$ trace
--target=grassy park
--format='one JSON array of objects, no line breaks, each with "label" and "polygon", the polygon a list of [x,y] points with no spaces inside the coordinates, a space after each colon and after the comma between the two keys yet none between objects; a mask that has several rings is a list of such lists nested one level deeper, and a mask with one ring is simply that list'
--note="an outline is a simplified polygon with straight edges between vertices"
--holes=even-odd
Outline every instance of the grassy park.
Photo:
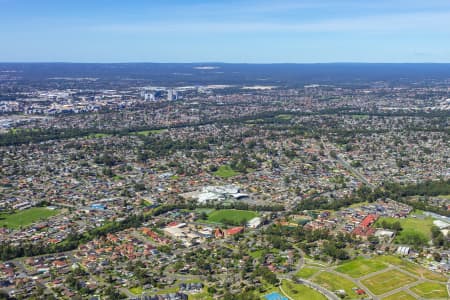
[{"label": "grassy park", "polygon": [[239,173],[231,168],[231,166],[227,165],[222,165],[213,173],[217,176],[224,178],[229,178],[238,175]]},{"label": "grassy park", "polygon": [[15,212],[11,214],[5,213],[0,213],[0,226],[5,226],[9,228],[18,228],[22,226],[26,226],[31,224],[37,221],[46,219],[50,217],[58,214],[60,212],[57,210],[51,210],[47,208],[43,207],[34,207],[24,210]]}]

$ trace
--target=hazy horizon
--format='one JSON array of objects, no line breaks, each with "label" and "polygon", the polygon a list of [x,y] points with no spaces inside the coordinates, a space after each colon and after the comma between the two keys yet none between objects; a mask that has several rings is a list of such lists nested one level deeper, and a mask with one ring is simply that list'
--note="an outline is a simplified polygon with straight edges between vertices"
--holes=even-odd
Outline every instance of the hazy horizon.
[{"label": "hazy horizon", "polygon": [[136,63],[141,62],[168,63],[210,62],[271,64],[281,63],[450,63],[450,2],[441,0],[420,1],[394,0],[382,0],[374,2],[349,0],[259,1],[254,0],[232,1],[183,0],[166,1],[158,0],[150,1],[138,0],[129,2],[101,0],[58,1],[54,0],[31,1],[21,0],[0,0],[0,33],[2,37],[2,46],[0,50],[0,62],[11,62]]}]

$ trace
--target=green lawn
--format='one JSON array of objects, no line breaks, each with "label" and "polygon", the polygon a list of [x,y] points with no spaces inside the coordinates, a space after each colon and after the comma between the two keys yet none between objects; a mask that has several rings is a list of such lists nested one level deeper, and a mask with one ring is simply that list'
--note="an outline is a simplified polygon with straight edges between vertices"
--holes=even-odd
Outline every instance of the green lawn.
[{"label": "green lawn", "polygon": [[415,300],[415,298],[409,294],[403,291],[400,292],[384,298],[381,300]]},{"label": "green lawn", "polygon": [[275,254],[279,253],[279,250],[274,248],[272,249],[262,249],[251,252],[249,252],[249,254],[252,258],[257,259],[261,258],[264,252],[265,253],[270,253]]},{"label": "green lawn", "polygon": [[314,275],[315,274],[319,271],[317,268],[308,267],[304,267],[296,273],[296,276],[302,278],[307,279]]},{"label": "green lawn", "polygon": [[449,294],[448,296],[446,285],[445,284],[441,284],[429,282],[424,282],[409,289],[418,295],[422,297],[427,299],[434,298],[439,298],[448,299]]},{"label": "green lawn", "polygon": [[316,291],[306,286],[301,284],[297,284],[283,279],[282,283],[282,287],[284,292],[290,297],[295,300],[326,300],[327,298],[323,295]]},{"label": "green lawn", "polygon": [[316,283],[333,292],[337,290],[345,290],[349,299],[359,299],[359,297],[353,290],[354,287],[359,287],[349,280],[342,277],[338,275],[328,272],[321,272],[311,280]]},{"label": "green lawn", "polygon": [[135,295],[141,295],[143,291],[143,288],[141,287],[134,287],[129,289],[131,293],[133,293]]},{"label": "green lawn", "polygon": [[258,213],[253,211],[240,210],[230,209],[225,209],[221,210],[216,210],[209,214],[208,217],[208,221],[216,223],[223,223],[223,222],[235,225],[240,225],[243,223],[248,221],[253,218],[258,216]]},{"label": "green lawn", "polygon": [[21,226],[26,226],[40,220],[46,219],[59,213],[59,210],[51,210],[47,208],[43,207],[35,207],[16,212],[12,214],[0,213],[0,226],[5,226],[11,228],[18,228]]},{"label": "green lawn", "polygon": [[265,254],[266,250],[264,250],[260,249],[262,250],[258,250],[251,252],[249,252],[249,254],[252,258],[257,259],[261,258],[264,252]]},{"label": "green lawn", "polygon": [[387,268],[387,265],[381,262],[372,259],[359,258],[343,264],[336,268],[336,271],[346,274],[354,278],[358,278],[371,273]]},{"label": "green lawn", "polygon": [[414,277],[409,276],[397,270],[390,270],[385,272],[378,274],[362,280],[362,284],[363,284],[371,291],[376,295],[380,295],[401,287],[416,281]]},{"label": "green lawn", "polygon": [[224,178],[229,178],[235,176],[239,174],[240,173],[234,170],[228,165],[223,165],[219,167],[218,170],[214,172],[214,175]]}]

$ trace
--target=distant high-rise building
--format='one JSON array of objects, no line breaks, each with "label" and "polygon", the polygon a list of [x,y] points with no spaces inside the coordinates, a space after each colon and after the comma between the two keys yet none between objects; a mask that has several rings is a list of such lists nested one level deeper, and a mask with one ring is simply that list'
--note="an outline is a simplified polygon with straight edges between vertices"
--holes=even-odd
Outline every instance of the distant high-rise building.
[{"label": "distant high-rise building", "polygon": [[167,95],[167,100],[171,101],[173,100],[177,100],[178,96],[177,93],[178,92],[172,89],[169,89]]},{"label": "distant high-rise building", "polygon": [[147,101],[155,101],[155,95],[152,93],[146,93],[144,96],[144,100]]}]

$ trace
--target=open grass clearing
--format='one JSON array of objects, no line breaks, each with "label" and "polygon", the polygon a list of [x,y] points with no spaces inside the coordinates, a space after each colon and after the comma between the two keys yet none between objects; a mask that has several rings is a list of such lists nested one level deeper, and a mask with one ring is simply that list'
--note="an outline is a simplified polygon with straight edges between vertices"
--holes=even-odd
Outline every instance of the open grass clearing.
[{"label": "open grass clearing", "polygon": [[328,299],[325,296],[318,292],[302,284],[297,284],[293,282],[285,280],[283,280],[281,286],[284,292],[291,298],[295,300],[324,300]]},{"label": "open grass clearing", "polygon": [[380,295],[412,283],[417,280],[413,277],[405,274],[397,270],[390,270],[385,272],[378,274],[362,280],[362,284],[364,284],[373,294]]},{"label": "open grass clearing", "polygon": [[410,288],[411,291],[420,296],[427,299],[437,298],[448,299],[449,294],[448,296],[447,288],[445,284],[441,284],[429,282],[425,282]]},{"label": "open grass clearing", "polygon": [[354,278],[358,278],[387,268],[387,265],[382,262],[377,261],[372,259],[360,258],[351,261],[343,264],[336,268],[336,271],[346,274]]},{"label": "open grass clearing", "polygon": [[24,210],[18,211],[12,214],[4,213],[0,213],[0,226],[5,226],[9,228],[14,228],[12,229],[18,228],[22,226],[26,226],[41,220],[44,220],[52,216],[56,215],[61,211],[57,210],[52,210],[45,207],[34,207]]}]

